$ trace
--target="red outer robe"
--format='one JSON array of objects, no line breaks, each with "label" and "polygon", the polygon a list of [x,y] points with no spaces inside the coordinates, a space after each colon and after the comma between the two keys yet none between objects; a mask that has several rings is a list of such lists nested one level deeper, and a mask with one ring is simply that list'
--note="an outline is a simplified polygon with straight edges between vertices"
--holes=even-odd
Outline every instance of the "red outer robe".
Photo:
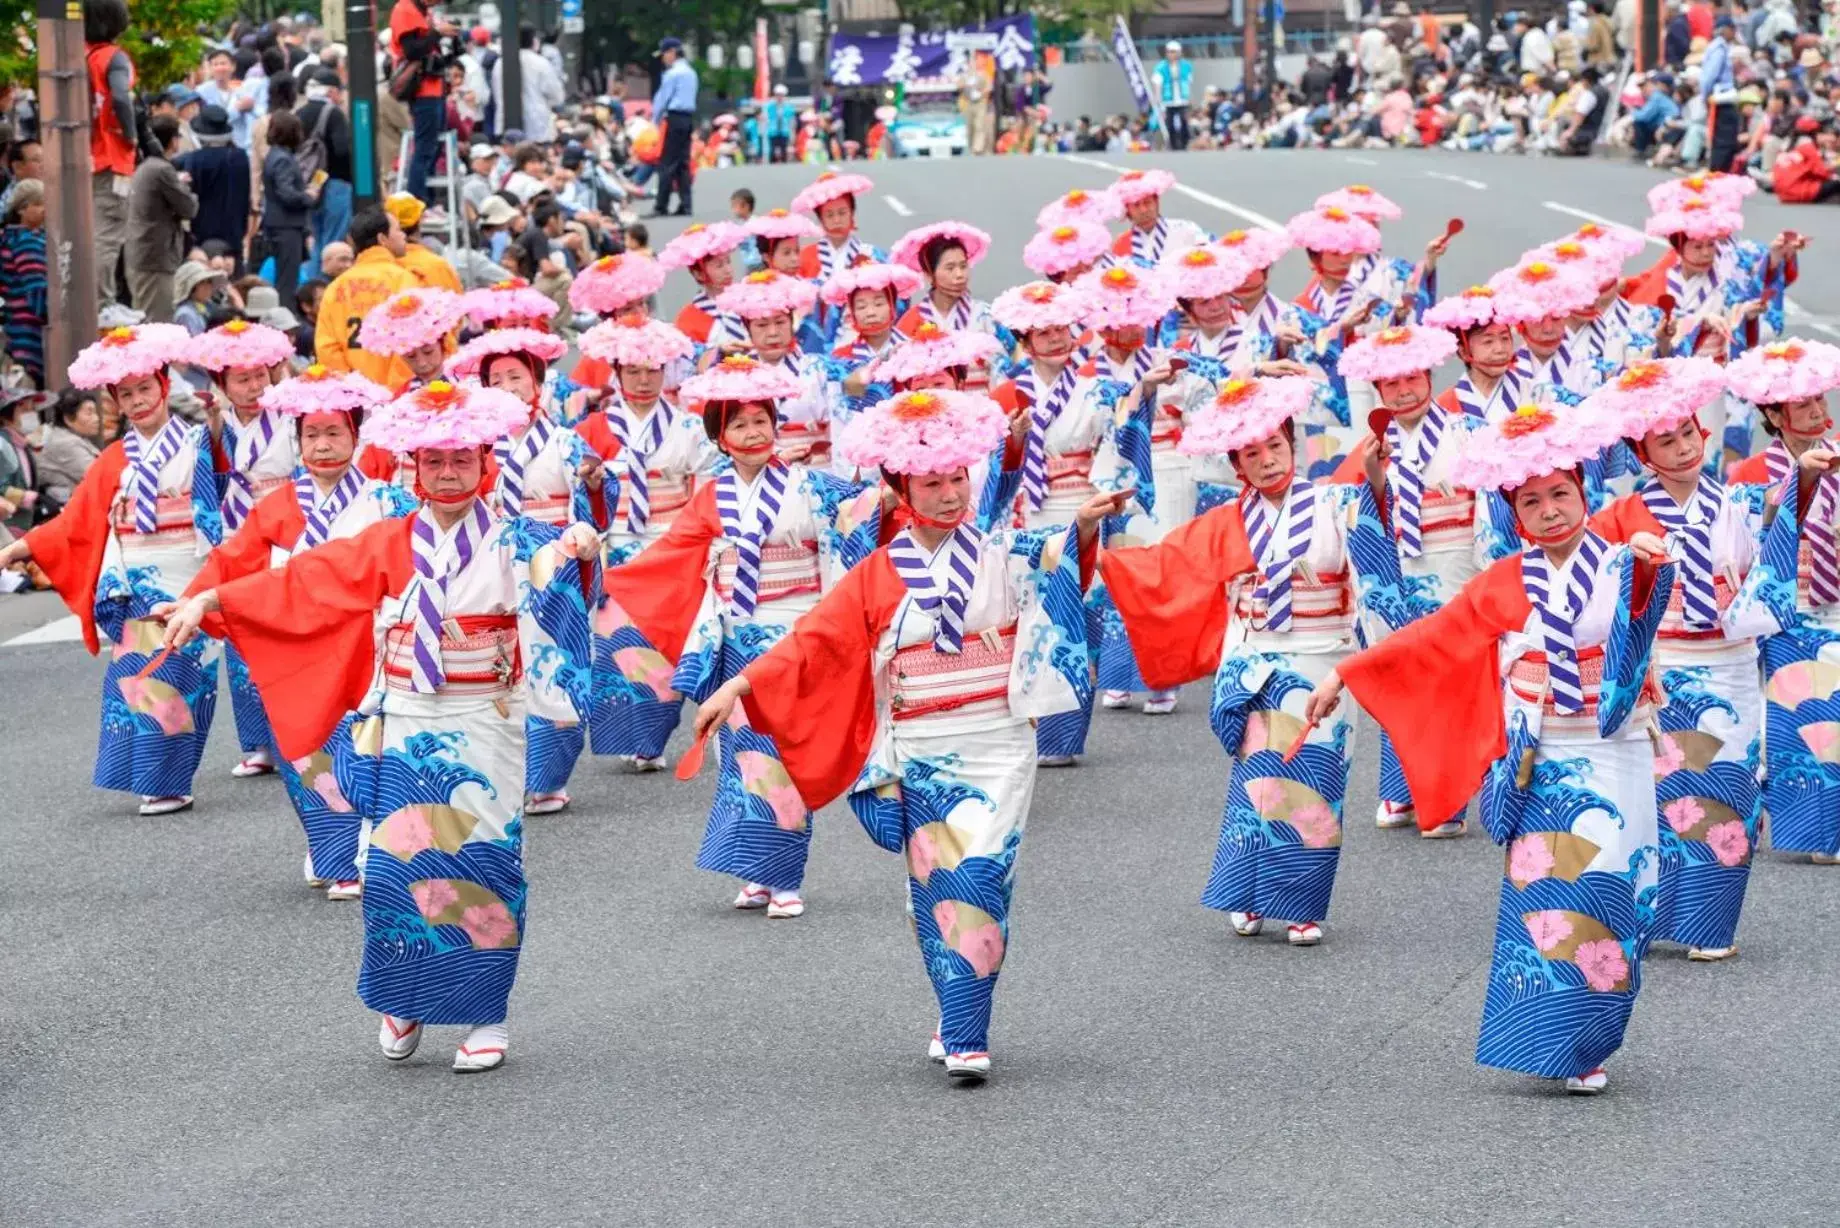
[{"label": "red outer robe", "polygon": [[[575,431],[604,463],[612,461],[621,451],[620,441],[608,423],[603,411],[596,410],[586,415],[574,426]],[[586,492],[597,529],[606,530],[616,509],[609,508],[606,503],[606,479],[599,489],[589,487]]]},{"label": "red outer robe", "polygon": [[675,319],[675,328],[689,336],[698,346],[706,344],[713,327],[714,318],[692,302],[681,308]]},{"label": "red outer robe", "polygon": [[628,562],[603,572],[602,590],[620,606],[647,641],[675,666],[697,615],[705,583],[704,576],[710,543],[723,534],[715,499],[716,483],[712,481],[700,485],[663,535]]},{"label": "red outer robe", "polygon": [[354,537],[334,540],[292,559],[287,565],[232,580],[217,590],[220,610],[205,621],[204,633],[229,639],[244,659],[259,693],[271,698],[266,710],[280,751],[290,760],[309,755],[323,746],[346,713],[358,707],[371,686],[375,670],[374,626],[376,611],[385,598],[406,588],[414,574],[411,534],[414,516],[376,523]]},{"label": "red outer robe", "polygon": [[607,389],[613,385],[613,373],[610,364],[598,358],[582,355],[570,372],[568,378],[578,386],[599,390]]},{"label": "red outer robe", "polygon": [[1732,465],[1728,471],[1725,479],[1728,485],[1751,484],[1765,484],[1770,480],[1764,453],[1760,452]]},{"label": "red outer robe", "polygon": [[84,643],[92,655],[100,652],[100,640],[94,618],[95,591],[111,530],[110,515],[127,463],[124,445],[118,440],[102,450],[79,483],[61,514],[25,534],[34,560],[81,623]]},{"label": "red outer robe", "polygon": [[292,550],[305,528],[305,518],[299,509],[294,485],[288,482],[267,493],[256,503],[242,526],[224,543],[212,551],[183,595],[189,597],[242,577],[270,570],[272,547]]},{"label": "red outer robe", "polygon": [[1637,532],[1647,532],[1665,540],[1668,533],[1638,494],[1629,494],[1606,506],[1591,518],[1591,529],[1606,540],[1615,543],[1625,543]]},{"label": "red outer robe", "polygon": [[1121,258],[1129,258],[1132,254],[1132,237],[1135,227],[1127,226],[1125,230],[1115,237],[1110,250],[1113,256]]},{"label": "red outer robe", "polygon": [[1107,590],[1118,607],[1144,682],[1154,690],[1169,690],[1214,673],[1219,667],[1229,614],[1226,588],[1231,579],[1257,570],[1239,502],[1219,506],[1173,530],[1157,545],[1109,549],[1100,553],[1098,565]]},{"label": "red outer robe", "polygon": [[823,272],[817,242],[804,245],[800,250],[799,256],[798,277],[807,280],[815,280],[821,277]]},{"label": "red outer robe", "polygon": [[906,338],[911,338],[920,326],[926,321],[926,317],[922,314],[918,306],[910,306],[897,320],[894,327],[895,332]]}]

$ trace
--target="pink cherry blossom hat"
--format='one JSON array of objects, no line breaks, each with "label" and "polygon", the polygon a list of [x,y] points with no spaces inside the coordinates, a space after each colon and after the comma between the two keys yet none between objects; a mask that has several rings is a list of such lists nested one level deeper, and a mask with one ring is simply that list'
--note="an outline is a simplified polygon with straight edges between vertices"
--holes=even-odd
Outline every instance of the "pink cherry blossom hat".
[{"label": "pink cherry blossom hat", "polygon": [[859,174],[826,170],[818,178],[795,195],[791,202],[793,212],[816,214],[825,204],[844,196],[859,197],[873,190],[873,181]]},{"label": "pink cherry blossom hat", "polygon": [[1216,245],[1245,263],[1251,273],[1270,267],[1295,246],[1287,232],[1260,227],[1252,229],[1234,229],[1221,236]]},{"label": "pink cherry blossom hat", "polygon": [[1088,267],[1102,259],[1110,249],[1112,237],[1102,225],[1092,222],[1068,220],[1037,233],[1024,247],[1021,258],[1026,267],[1043,276],[1059,275],[1073,269]]},{"label": "pink cherry blossom hat", "polygon": [[907,298],[923,286],[921,275],[911,269],[898,264],[884,263],[871,263],[840,270],[821,286],[820,295],[826,303],[836,306],[844,306],[854,293],[861,290],[878,290],[892,293],[896,299]]},{"label": "pink cherry blossom hat", "polygon": [[1620,276],[1622,259],[1614,256],[1612,249],[1602,246],[1592,247],[1569,237],[1523,253],[1521,264],[1543,261],[1552,264],[1566,274],[1589,282],[1598,287]]},{"label": "pink cherry blossom hat", "polygon": [[1181,453],[1193,456],[1221,456],[1275,435],[1285,424],[1307,410],[1317,395],[1317,382],[1307,377],[1287,376],[1249,379],[1228,378],[1213,401],[1191,416],[1176,447]]},{"label": "pink cherry blossom hat", "polygon": [[787,239],[817,239],[823,235],[823,230],[807,216],[780,208],[776,208],[754,216],[743,226],[749,236],[773,240]]},{"label": "pink cherry blossom hat", "polygon": [[1087,308],[1082,321],[1094,329],[1154,327],[1176,306],[1176,296],[1159,270],[1130,267],[1121,264],[1108,269],[1091,271],[1076,281],[1076,289],[1086,298]]},{"label": "pink cherry blossom hat", "polygon": [[1712,202],[1707,198],[1695,198],[1678,202],[1675,207],[1652,215],[1645,224],[1646,233],[1657,237],[1668,238],[1678,235],[1691,239],[1719,239],[1729,237],[1742,229],[1743,221],[1741,214]]},{"label": "pink cherry blossom hat", "polygon": [[748,239],[747,233],[740,225],[729,222],[717,222],[709,224],[694,223],[665,245],[657,257],[658,264],[668,270],[690,268],[704,260],[732,252]]},{"label": "pink cherry blossom hat", "polygon": [[487,332],[469,341],[447,360],[445,370],[449,377],[457,380],[480,379],[485,361],[494,355],[525,354],[533,356],[546,366],[564,355],[568,344],[555,334],[528,328],[505,328]]},{"label": "pink cherry blossom hat", "polygon": [[1776,405],[1822,396],[1840,386],[1840,349],[1828,343],[1797,338],[1786,339],[1749,349],[1725,368],[1727,386],[1736,396],[1755,405]]},{"label": "pink cherry blossom hat", "polygon": [[522,326],[547,325],[559,310],[554,300],[537,290],[521,278],[511,278],[490,286],[469,291],[461,296],[462,310],[477,327],[488,328],[508,324]]},{"label": "pink cherry blossom hat", "polygon": [[1087,308],[1085,295],[1071,287],[1044,281],[1035,281],[1007,290],[991,304],[992,316],[1005,327],[1017,333],[1024,333],[1060,326],[1075,328],[1079,326]]},{"label": "pink cherry blossom hat", "polygon": [[1589,309],[1597,300],[1598,286],[1596,282],[1577,273],[1567,273],[1548,261],[1535,260],[1501,272],[1492,277],[1489,284],[1496,293],[1494,318],[1496,322],[1515,325],[1575,314]]},{"label": "pink cherry blossom hat", "polygon": [[363,349],[389,355],[403,355],[443,338],[453,331],[463,314],[459,296],[439,288],[419,288],[400,292],[372,308],[365,316],[359,329],[359,342]]},{"label": "pink cherry blossom hat", "polygon": [[985,231],[961,222],[948,220],[911,230],[897,240],[890,252],[890,261],[918,273],[925,273],[921,258],[925,247],[935,239],[952,239],[963,245],[969,263],[975,266],[988,251],[991,244],[991,236]]},{"label": "pink cherry blossom hat", "polygon": [[1314,203],[1315,209],[1338,208],[1369,221],[1394,221],[1403,217],[1403,210],[1395,203],[1366,184],[1354,184],[1337,189],[1318,197]]},{"label": "pink cherry blossom hat", "polygon": [[718,310],[738,316],[744,320],[759,320],[782,314],[796,315],[810,309],[817,300],[818,289],[808,281],[768,269],[753,272],[733,283],[716,297]]},{"label": "pink cherry blossom hat", "polygon": [[1726,383],[1725,369],[1713,359],[1698,357],[1673,357],[1635,362],[1587,397],[1579,408],[1584,413],[1620,422],[1618,433],[1625,438],[1640,439],[1650,433],[1672,431],[1724,394]]},{"label": "pink cherry blossom hat", "polygon": [[1180,300],[1210,299],[1229,293],[1245,282],[1256,270],[1237,255],[1217,245],[1204,245],[1168,255],[1161,263],[1160,269],[1169,290]]},{"label": "pink cherry blossom hat", "polygon": [[354,372],[334,372],[319,363],[313,363],[293,378],[271,386],[264,390],[258,402],[262,409],[299,417],[317,414],[342,413],[367,414],[391,400],[389,390]]},{"label": "pink cherry blossom hat", "polygon": [[1757,192],[1757,185],[1749,176],[1712,172],[1702,172],[1691,176],[1665,181],[1650,189],[1647,195],[1647,202],[1652,212],[1661,213],[1675,210],[1685,201],[1702,198],[1721,209],[1739,211],[1745,198]]},{"label": "pink cherry blossom hat", "polygon": [[214,373],[237,369],[269,369],[294,357],[295,349],[292,339],[285,333],[271,326],[240,319],[233,319],[192,338],[186,348],[184,361]]},{"label": "pink cherry blossom hat", "polygon": [[1128,205],[1153,196],[1160,197],[1176,185],[1176,177],[1168,171],[1159,169],[1135,169],[1124,172],[1109,188],[1110,193],[1123,205]]},{"label": "pink cherry blossom hat", "polygon": [[1337,368],[1342,377],[1375,381],[1431,371],[1456,354],[1456,342],[1451,333],[1442,328],[1399,324],[1358,340],[1344,351]]},{"label": "pink cherry blossom hat", "polygon": [[1459,294],[1443,298],[1423,313],[1422,322],[1426,325],[1462,332],[1496,323],[1497,292],[1489,285],[1472,285]]},{"label": "pink cherry blossom hat", "polygon": [[870,377],[878,381],[906,381],[944,373],[955,367],[971,367],[985,362],[1001,351],[1001,343],[991,334],[981,331],[943,329],[930,320],[921,323],[912,335],[874,361],[869,368]]},{"label": "pink cherry blossom hat", "polygon": [[1287,222],[1286,230],[1295,245],[1308,251],[1353,255],[1371,254],[1380,251],[1382,239],[1376,226],[1339,207],[1332,206],[1297,214]]},{"label": "pink cherry blossom hat", "polygon": [[1613,415],[1595,416],[1578,407],[1545,402],[1522,405],[1499,421],[1474,429],[1449,478],[1455,486],[1474,491],[1510,491],[1537,477],[1576,469],[1581,463],[1620,438],[1621,421]]},{"label": "pink cherry blossom hat", "polygon": [[425,448],[464,448],[488,446],[521,428],[530,420],[531,408],[524,401],[508,393],[469,382],[456,383],[441,378],[406,393],[368,415],[361,430],[362,441],[401,455]]},{"label": "pink cherry blossom hat", "polygon": [[654,259],[640,253],[629,252],[602,257],[580,271],[569,286],[568,301],[578,311],[590,311],[604,316],[614,314],[649,297],[662,287],[666,279],[666,270]]},{"label": "pink cherry blossom hat", "polygon": [[780,364],[767,365],[745,355],[729,355],[706,370],[684,381],[678,393],[687,404],[714,402],[776,402],[781,399],[798,395],[801,390],[800,380]]},{"label": "pink cherry blossom hat", "polygon": [[836,443],[836,450],[849,464],[909,475],[951,473],[986,460],[1003,442],[1009,424],[1001,407],[987,396],[959,391],[926,390],[903,393],[875,404],[855,415],[844,427]]},{"label": "pink cherry blossom hat", "polygon": [[692,356],[696,347],[689,337],[673,326],[660,321],[629,316],[621,316],[595,325],[579,337],[578,346],[582,354],[617,367],[627,366],[661,370],[674,361]]},{"label": "pink cherry blossom hat", "polygon": [[1123,203],[1109,190],[1088,191],[1077,187],[1051,201],[1037,213],[1037,227],[1050,230],[1058,226],[1080,223],[1104,225],[1123,217]]},{"label": "pink cherry blossom hat", "polygon": [[186,329],[179,325],[155,323],[110,329],[97,341],[85,347],[70,364],[67,375],[75,386],[86,389],[106,388],[161,372],[170,364],[185,361],[190,338]]},{"label": "pink cherry blossom hat", "polygon": [[1619,266],[1642,251],[1648,242],[1641,231],[1626,226],[1588,222],[1558,242],[1575,242],[1600,253],[1603,259]]}]

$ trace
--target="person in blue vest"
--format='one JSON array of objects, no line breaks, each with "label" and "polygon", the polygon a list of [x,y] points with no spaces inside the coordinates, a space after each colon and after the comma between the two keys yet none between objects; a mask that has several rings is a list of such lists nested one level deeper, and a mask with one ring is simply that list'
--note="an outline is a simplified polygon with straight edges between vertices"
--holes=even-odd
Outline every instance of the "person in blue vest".
[{"label": "person in blue vest", "polygon": [[1165,44],[1164,58],[1155,65],[1152,74],[1154,87],[1161,105],[1170,148],[1185,151],[1189,142],[1188,110],[1193,70],[1192,64],[1184,59],[1180,43],[1173,40]]},{"label": "person in blue vest", "polygon": [[796,110],[789,101],[787,87],[783,84],[778,84],[773,87],[771,99],[764,108],[765,130],[770,160],[775,163],[787,162],[790,157],[790,149],[797,122]]}]

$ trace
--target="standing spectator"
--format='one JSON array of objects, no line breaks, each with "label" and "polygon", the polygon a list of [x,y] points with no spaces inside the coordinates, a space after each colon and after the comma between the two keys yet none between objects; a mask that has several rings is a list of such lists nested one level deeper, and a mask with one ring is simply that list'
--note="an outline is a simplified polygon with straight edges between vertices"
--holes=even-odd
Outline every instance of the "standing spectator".
[{"label": "standing spectator", "polygon": [[315,334],[315,350],[318,361],[336,372],[355,371],[392,390],[402,386],[411,374],[402,358],[363,351],[358,345],[357,336],[364,314],[396,293],[418,287],[414,275],[397,262],[404,251],[404,236],[395,218],[376,206],[354,216],[349,238],[357,254],[352,266],[330,282],[320,303]]},{"label": "standing spectator", "polygon": [[[519,31],[519,61],[522,80],[523,128],[528,140],[547,143],[555,138],[554,110],[563,104],[565,96],[560,78],[546,58],[537,50],[538,36],[536,29],[526,26]],[[495,97],[504,97],[502,60],[493,69],[492,90]],[[690,97],[694,107],[694,88]]]},{"label": "standing spectator", "polygon": [[1713,40],[1707,45],[1700,66],[1699,94],[1708,106],[1707,126],[1709,153],[1707,166],[1714,171],[1723,172],[1731,170],[1740,138],[1740,116],[1735,95],[1735,77],[1731,54],[1737,33],[1734,20],[1728,15],[1719,15],[1716,20]]},{"label": "standing spectator", "polygon": [[1689,19],[1680,0],[1671,0],[1667,6],[1668,16],[1664,26],[1663,59],[1677,71],[1683,67],[1691,49],[1692,37]]},{"label": "standing spectator", "polygon": [[173,278],[185,250],[185,224],[197,215],[200,204],[181,173],[173,164],[178,138],[179,122],[168,115],[149,121],[150,134],[164,153],[146,158],[133,174],[129,199],[126,269],[134,305],[150,322],[171,323],[175,304]]},{"label": "standing spectator", "polygon": [[464,288],[456,271],[442,256],[427,246],[422,240],[420,225],[426,209],[419,199],[404,193],[389,196],[384,203],[384,208],[395,218],[404,236],[404,248],[398,259],[400,264],[411,272],[421,286],[448,290],[458,295]]},{"label": "standing spectator", "polygon": [[14,185],[5,213],[0,216],[0,302],[4,302],[4,326],[7,356],[26,370],[37,388],[45,388],[43,334],[49,320],[45,230],[46,209],[44,185],[38,179],[25,179]]},{"label": "standing spectator", "polygon": [[149,116],[165,114],[172,116],[180,121],[179,153],[183,155],[195,151],[199,146],[191,127],[191,122],[196,116],[202,104],[197,92],[188,87],[175,84],[152,99],[149,108]]},{"label": "standing spectator", "polygon": [[200,99],[206,106],[220,107],[228,119],[231,139],[238,149],[246,152],[250,149],[252,124],[259,114],[259,100],[267,95],[264,83],[257,80],[235,81],[236,60],[230,51],[219,49],[210,53],[205,64],[210,77],[197,88]]},{"label": "standing spectator", "polygon": [[773,86],[771,99],[765,106],[764,123],[769,159],[777,164],[788,161],[796,119],[795,110],[787,97],[787,87],[782,83]]},{"label": "standing spectator", "polygon": [[292,111],[279,111],[269,116],[268,145],[262,173],[263,191],[262,226],[265,247],[275,262],[274,284],[282,307],[292,312],[304,257],[305,239],[319,192],[303,180],[295,153],[304,138],[299,119]]},{"label": "standing spectator", "polygon": [[389,19],[391,52],[397,64],[416,62],[422,67],[409,105],[412,121],[411,159],[406,184],[409,193],[429,201],[427,182],[438,157],[446,117],[444,66],[441,54],[442,38],[457,35],[458,28],[445,20],[437,27],[431,21],[429,6],[422,0],[396,0]]},{"label": "standing spectator", "polygon": [[698,92],[698,76],[683,57],[681,39],[666,36],[660,43],[659,55],[665,67],[653,99],[653,113],[664,124],[663,143],[653,217],[669,215],[672,194],[677,193],[680,206],[675,212],[680,216],[691,216],[691,147]]},{"label": "standing spectator", "polygon": [[353,196],[352,142],[351,125],[346,115],[343,84],[335,70],[322,68],[311,71],[306,86],[307,101],[296,111],[305,135],[301,152],[303,156],[317,142],[322,168],[326,173],[312,221],[313,251],[302,276],[307,279],[320,276],[322,253],[327,245],[344,237],[351,220]]},{"label": "standing spectator", "polygon": [[1586,65],[1596,68],[1601,73],[1614,68],[1618,60],[1618,52],[1615,29],[1609,16],[1606,12],[1605,0],[1592,0],[1583,50],[1583,58]]},{"label": "standing spectator", "polygon": [[471,93],[482,123],[488,125],[492,112],[491,106],[494,96],[492,73],[497,63],[497,56],[490,46],[490,33],[482,24],[469,30],[466,46],[457,60],[464,74],[464,86]]},{"label": "standing spectator", "polygon": [[1519,61],[1522,74],[1530,73],[1543,78],[1551,75],[1556,71],[1557,61],[1553,42],[1544,28],[1530,23],[1523,13],[1518,19],[1516,27],[1522,30],[1520,44]]},{"label": "standing spectator", "polygon": [[34,444],[30,438],[38,429],[34,394],[24,390],[0,390],[0,531],[10,530],[15,534],[23,533],[32,527],[35,517],[34,510],[40,494]]},{"label": "standing spectator", "polygon": [[1188,109],[1193,70],[1192,64],[1183,58],[1181,43],[1171,40],[1164,46],[1164,57],[1155,66],[1152,73],[1152,84],[1160,103],[1170,147],[1176,150],[1185,150],[1189,142]]},{"label": "standing spectator", "polygon": [[199,207],[191,227],[194,243],[202,245],[214,239],[226,244],[236,263],[231,272],[239,270],[252,212],[252,170],[249,158],[234,146],[232,126],[221,106],[209,105],[201,110],[193,126],[200,148],[178,160],[177,166],[187,174]]},{"label": "standing spectator", "polygon": [[44,498],[61,507],[68,504],[76,487],[98,455],[103,442],[103,423],[96,392],[69,387],[57,397],[50,410],[48,427],[38,454],[38,478]]},{"label": "standing spectator", "polygon": [[138,139],[133,94],[136,78],[130,56],[114,42],[129,28],[129,14],[124,0],[85,0],[84,19],[88,81],[93,113],[90,135],[92,192],[99,291],[103,303],[122,298],[118,265],[127,237],[131,177],[134,173]]}]

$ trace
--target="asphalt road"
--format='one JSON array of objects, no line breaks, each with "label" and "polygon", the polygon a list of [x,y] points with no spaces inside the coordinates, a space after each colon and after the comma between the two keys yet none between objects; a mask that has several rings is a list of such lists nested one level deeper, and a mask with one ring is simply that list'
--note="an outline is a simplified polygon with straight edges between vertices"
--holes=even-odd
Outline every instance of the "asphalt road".
[{"label": "asphalt road", "polygon": [[[0,1141],[0,1222],[11,1224],[1308,1225],[1825,1225],[1840,1221],[1831,1148],[1838,1117],[1830,1043],[1840,992],[1829,954],[1840,932],[1839,871],[1760,856],[1734,962],[1692,966],[1675,947],[1656,951],[1609,1096],[1586,1101],[1472,1063],[1501,861],[1482,837],[1440,844],[1372,827],[1373,740],[1361,745],[1340,882],[1323,946],[1293,951],[1277,936],[1241,940],[1196,901],[1213,849],[1226,772],[1195,687],[1173,717],[1101,712],[1084,767],[1044,774],[1021,862],[1011,955],[998,996],[991,1084],[956,1090],[922,1056],[933,1007],[902,912],[900,863],[871,846],[842,807],[820,816],[804,919],[777,923],[727,908],[733,884],[692,868],[710,785],[583,766],[572,813],[530,821],[531,924],[512,1012],[512,1059],[501,1072],[462,1080],[446,1070],[458,1029],[436,1029],[412,1062],[387,1065],[353,989],[360,930],[358,906],[325,903],[299,884],[301,839],[276,781],[235,781],[227,702],[189,815],[137,820],[128,799],[89,788],[99,667],[70,642],[0,648],[0,763],[9,820],[0,826]],[[1217,230],[1238,210],[1280,218],[1335,184],[1359,177],[1404,203],[1401,252],[1459,214],[1471,225],[1449,257],[1453,278],[1474,280],[1572,222],[1542,200],[1638,222],[1646,174],[1598,163],[1336,154],[1169,156],[1196,198],[1171,204]],[[863,227],[884,243],[908,225],[956,213],[993,230],[997,251],[977,280],[986,295],[1015,279],[1036,206],[1055,191],[1107,182],[1106,169],[1057,159],[879,166]],[[706,218],[742,183],[773,205],[809,172],[753,169],[704,175],[697,196]],[[1797,292],[1816,313],[1840,309],[1813,264]],[[1832,212],[1795,211],[1801,229],[1840,243]],[[1779,210],[1752,208],[1761,230]]]}]

